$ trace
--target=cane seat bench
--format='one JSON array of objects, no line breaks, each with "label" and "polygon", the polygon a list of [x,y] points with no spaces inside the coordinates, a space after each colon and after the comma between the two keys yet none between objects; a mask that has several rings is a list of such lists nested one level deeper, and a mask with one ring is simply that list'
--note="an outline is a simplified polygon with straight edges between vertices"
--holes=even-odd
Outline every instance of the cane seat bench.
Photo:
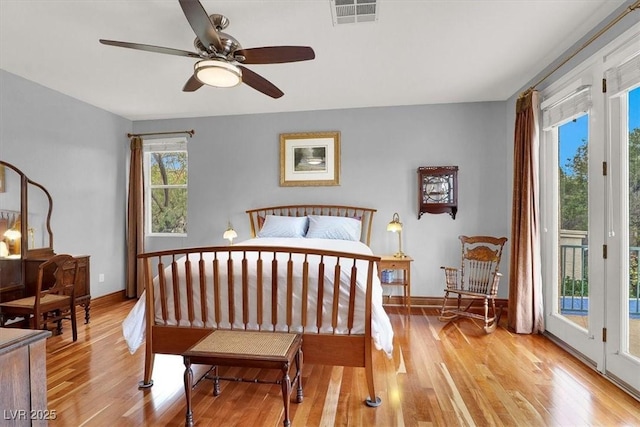
[{"label": "cane seat bench", "polygon": [[[220,392],[219,379],[235,381],[262,382],[269,381],[247,380],[240,378],[226,378],[218,376],[218,366],[228,366],[267,369],[279,369],[282,374],[281,379],[274,383],[281,385],[284,408],[284,427],[290,427],[289,407],[292,387],[297,382],[297,391],[296,402],[301,403],[303,399],[302,382],[301,374],[302,370],[302,335],[294,333],[236,330],[215,330],[195,344],[183,354],[185,368],[184,379],[186,400],[187,404],[185,426],[192,427],[194,423],[191,400],[193,386],[193,374],[191,364],[204,364],[213,366],[214,396],[218,396]],[[296,368],[294,378],[290,377],[289,372],[294,363]]]}]

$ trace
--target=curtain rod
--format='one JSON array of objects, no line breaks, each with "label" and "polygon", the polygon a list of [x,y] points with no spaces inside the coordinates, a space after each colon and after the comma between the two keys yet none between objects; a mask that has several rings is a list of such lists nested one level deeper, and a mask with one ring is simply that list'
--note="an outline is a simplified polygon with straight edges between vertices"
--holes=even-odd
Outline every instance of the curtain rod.
[{"label": "curtain rod", "polygon": [[130,138],[135,137],[145,136],[158,135],[183,134],[182,133],[188,134],[191,138],[195,133],[195,132],[192,128],[192,130],[179,131],[169,132],[165,132],[145,133],[133,134],[129,133],[126,135]]},{"label": "curtain rod", "polygon": [[532,91],[565,64],[607,31],[621,20],[628,14],[637,9],[640,8],[640,0],[638,0],[625,9],[622,13],[590,38],[572,54],[555,67],[529,88],[520,94],[520,99]]}]

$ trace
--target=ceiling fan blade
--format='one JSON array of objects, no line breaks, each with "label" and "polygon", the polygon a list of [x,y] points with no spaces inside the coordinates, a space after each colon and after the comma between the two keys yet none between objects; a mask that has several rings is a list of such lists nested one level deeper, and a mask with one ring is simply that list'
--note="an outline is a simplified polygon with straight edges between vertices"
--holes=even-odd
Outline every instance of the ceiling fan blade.
[{"label": "ceiling fan blade", "polygon": [[136,43],[125,42],[101,39],[100,38],[100,43],[113,46],[128,48],[150,52],[166,54],[189,57],[198,58],[202,58],[198,53],[192,52],[176,49],[156,46]]},{"label": "ceiling fan blade", "polygon": [[216,51],[221,52],[223,49],[220,38],[207,13],[201,3],[197,0],[178,0],[191,27],[202,44],[206,47],[213,45]]},{"label": "ceiling fan blade", "polygon": [[193,74],[185,84],[183,88],[184,93],[185,92],[193,92],[203,86],[203,83],[200,82]]},{"label": "ceiling fan blade", "polygon": [[242,71],[242,80],[243,82],[256,90],[261,92],[273,98],[281,98],[284,94],[283,92],[270,82],[261,76],[245,67],[238,65],[238,66]]},{"label": "ceiling fan blade", "polygon": [[311,60],[315,58],[315,53],[311,47],[299,46],[276,46],[272,47],[264,47],[244,49],[240,49],[235,52],[235,55],[241,55],[245,57],[244,64],[265,64],[284,63]]}]

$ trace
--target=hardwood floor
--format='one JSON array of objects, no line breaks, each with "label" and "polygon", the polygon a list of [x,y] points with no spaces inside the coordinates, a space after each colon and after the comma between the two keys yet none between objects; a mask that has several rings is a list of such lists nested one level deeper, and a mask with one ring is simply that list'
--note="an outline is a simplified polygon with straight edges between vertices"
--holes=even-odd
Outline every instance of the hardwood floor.
[{"label": "hardwood floor", "polygon": [[[500,326],[492,335],[485,335],[478,323],[468,319],[446,324],[437,321],[435,310],[415,307],[410,318],[403,309],[388,307],[396,335],[394,356],[390,359],[378,351],[375,357],[375,382],[383,405],[371,409],[362,403],[367,394],[364,369],[305,365],[303,375],[304,403],[291,403],[291,426],[526,426],[640,426],[640,403],[543,336],[515,335]],[[85,325],[79,322],[78,341],[73,344],[68,327],[63,335],[49,338],[47,344],[48,407],[57,414],[51,426],[184,426],[185,406],[182,359],[178,356],[156,355],[153,388],[139,391],[137,384],[143,375],[144,353],[142,349],[131,356],[122,337],[121,322],[133,305],[133,301],[102,303],[92,304],[91,324]],[[222,382],[222,395],[213,398],[211,382],[203,381],[193,391],[193,404],[196,426],[281,426],[283,409],[279,385]],[[240,370],[230,368],[228,373],[244,377],[260,374],[264,378],[273,378],[273,371]],[[197,379],[208,367],[197,366],[194,372]]]}]

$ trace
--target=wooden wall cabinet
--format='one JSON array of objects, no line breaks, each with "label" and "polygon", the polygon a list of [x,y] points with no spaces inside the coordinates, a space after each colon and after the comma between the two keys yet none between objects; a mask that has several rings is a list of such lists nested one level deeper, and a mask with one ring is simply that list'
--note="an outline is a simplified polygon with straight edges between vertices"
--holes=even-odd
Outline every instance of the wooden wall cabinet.
[{"label": "wooden wall cabinet", "polygon": [[449,213],[454,220],[458,210],[458,191],[457,178],[458,166],[427,166],[418,168],[418,202],[419,206],[418,219],[425,213],[439,214],[442,213]]}]

